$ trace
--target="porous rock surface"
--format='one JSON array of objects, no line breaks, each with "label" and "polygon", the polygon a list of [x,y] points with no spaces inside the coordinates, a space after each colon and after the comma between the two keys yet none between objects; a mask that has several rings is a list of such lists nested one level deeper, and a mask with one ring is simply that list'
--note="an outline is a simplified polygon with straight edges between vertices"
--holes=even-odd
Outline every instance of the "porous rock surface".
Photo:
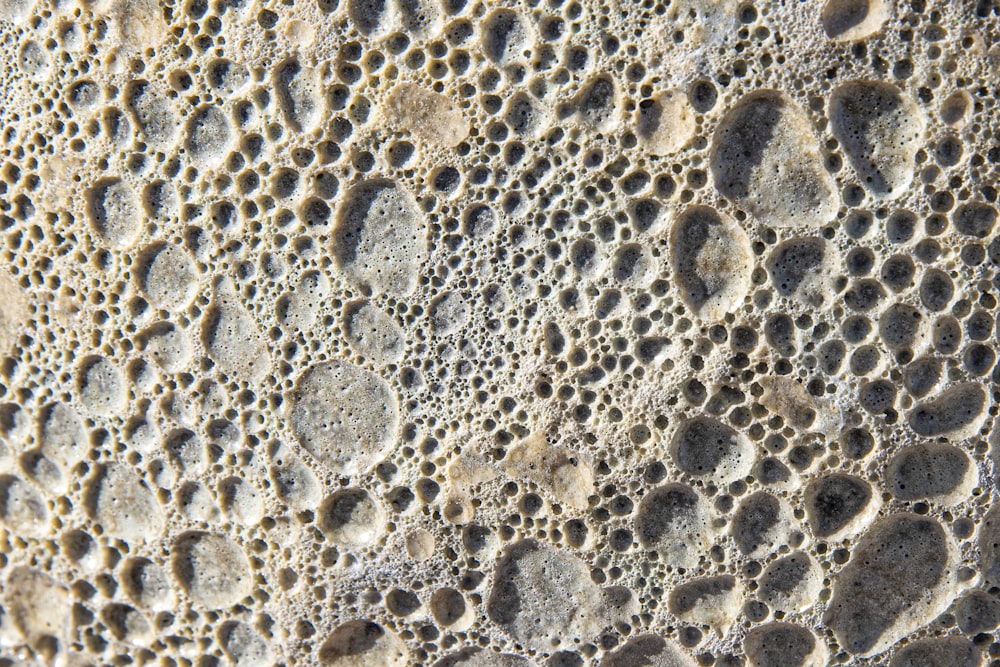
[{"label": "porous rock surface", "polygon": [[1000,10],[991,0],[523,0],[0,0],[0,665],[215,667],[641,667],[974,667],[1000,658],[1000,515],[997,508],[1000,256],[998,217]]}]

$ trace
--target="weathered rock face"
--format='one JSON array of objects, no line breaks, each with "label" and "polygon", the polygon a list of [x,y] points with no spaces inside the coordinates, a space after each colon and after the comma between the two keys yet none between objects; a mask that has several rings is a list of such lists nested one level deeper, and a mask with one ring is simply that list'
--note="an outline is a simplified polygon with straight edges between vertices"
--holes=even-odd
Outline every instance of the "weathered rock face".
[{"label": "weathered rock face", "polygon": [[834,593],[823,621],[833,630],[844,649],[860,656],[869,656],[881,652],[915,629],[928,623],[950,605],[958,590],[955,546],[941,525],[933,518],[906,513],[897,513],[881,519],[864,536],[852,555],[852,559],[834,581]]},{"label": "weathered rock face", "polygon": [[344,623],[337,627],[321,645],[318,655],[320,664],[338,667],[402,667],[407,664],[409,653],[406,647],[398,637],[375,622],[368,620],[355,620]]},{"label": "weathered rock face", "polygon": [[832,539],[856,533],[868,522],[880,504],[871,485],[856,476],[844,474],[831,474],[815,481],[808,486],[806,492],[806,510],[813,533],[819,538]]},{"label": "weathered rock face", "polygon": [[702,477],[721,483],[737,479],[747,474],[753,463],[753,452],[745,438],[733,428],[711,417],[703,416],[684,421],[678,428],[671,443],[671,450],[675,463],[680,470],[694,477]]},{"label": "weathered rock face", "polygon": [[829,221],[837,211],[835,184],[823,165],[814,131],[802,109],[788,96],[776,90],[762,90],[745,95],[725,116],[712,139],[711,168],[716,187],[721,194],[746,208],[765,223],[780,226],[819,226]]},{"label": "weathered rock face", "polygon": [[751,664],[755,667],[820,667],[825,664],[828,656],[826,648],[809,629],[788,623],[776,622],[763,625],[750,632],[744,642],[744,649]]},{"label": "weathered rock face", "polygon": [[982,664],[982,656],[979,648],[969,639],[961,637],[952,637],[948,638],[934,638],[918,640],[901,648],[892,659],[889,667],[920,667],[930,665],[953,665],[957,667],[976,667]]},{"label": "weathered rock face", "polygon": [[753,258],[749,240],[745,232],[732,220],[705,206],[687,208],[674,222],[671,237],[674,276],[682,291],[681,296],[694,313],[708,321],[718,320],[739,305],[749,292]]},{"label": "weathered rock face", "polygon": [[393,443],[398,425],[398,404],[387,383],[375,374],[348,362],[335,361],[311,368],[299,379],[295,389],[289,419],[296,436],[303,448],[319,461],[334,471],[351,473],[368,469],[381,458]]},{"label": "weathered rock face", "polygon": [[655,635],[647,634],[632,638],[619,648],[605,656],[601,663],[601,667],[628,667],[634,665],[647,665],[651,667],[692,667],[696,663],[683,650],[675,644]]},{"label": "weathered rock face", "polygon": [[513,636],[517,641],[544,649],[552,648],[565,636],[585,637],[594,635],[608,623],[629,613],[634,605],[630,595],[616,589],[602,589],[591,581],[586,565],[575,556],[532,539],[511,544],[499,561],[487,606],[489,617]]},{"label": "weathered rock face", "polygon": [[915,158],[925,127],[925,119],[914,101],[893,84],[870,80],[850,81],[835,89],[830,97],[829,114],[834,134],[843,147],[864,186],[877,197],[891,199],[904,193],[912,180],[915,167]]},{"label": "weathered rock face", "polygon": [[0,667],[147,664],[176,667],[827,667],[971,667],[1000,657],[988,640],[1000,627],[1000,174],[1000,0],[105,0],[0,0]]},{"label": "weathered rock face", "polygon": [[644,498],[638,509],[635,520],[636,530],[640,543],[645,547],[658,550],[666,562],[674,566],[688,568],[696,566],[705,553],[712,535],[707,504],[700,494],[687,485],[675,483],[666,485],[653,490]]}]

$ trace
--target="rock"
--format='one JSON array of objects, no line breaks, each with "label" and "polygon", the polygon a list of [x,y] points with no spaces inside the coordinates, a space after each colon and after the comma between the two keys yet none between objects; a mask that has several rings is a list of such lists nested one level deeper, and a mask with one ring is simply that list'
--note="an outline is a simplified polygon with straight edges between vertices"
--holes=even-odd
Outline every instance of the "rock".
[{"label": "rock", "polygon": [[851,559],[834,580],[833,595],[822,621],[833,631],[843,649],[861,657],[870,657],[885,650],[916,629],[930,622],[949,606],[959,589],[956,572],[957,550],[942,526],[934,518],[908,513],[896,513],[879,520],[863,537],[853,551]]}]

